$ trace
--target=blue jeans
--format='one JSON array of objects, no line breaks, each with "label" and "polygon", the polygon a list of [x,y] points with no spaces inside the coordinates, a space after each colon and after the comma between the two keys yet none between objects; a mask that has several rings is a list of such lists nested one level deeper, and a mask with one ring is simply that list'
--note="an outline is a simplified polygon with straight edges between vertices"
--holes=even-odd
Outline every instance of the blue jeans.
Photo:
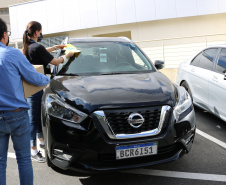
[{"label": "blue jeans", "polygon": [[37,93],[33,95],[28,98],[27,99],[28,104],[29,102],[30,108],[28,112],[31,126],[31,147],[37,146],[37,143],[36,138],[43,138],[42,128],[41,123],[41,103],[43,92],[43,90],[42,90]]},{"label": "blue jeans", "polygon": [[30,127],[28,114],[27,110],[22,108],[21,111],[17,112],[9,111],[0,111],[0,185],[6,185],[6,170],[8,146],[9,142],[9,138],[11,135],[11,137],[16,155],[18,166],[20,180],[20,184],[23,185],[32,185],[33,183],[33,172],[31,159],[30,152]]}]

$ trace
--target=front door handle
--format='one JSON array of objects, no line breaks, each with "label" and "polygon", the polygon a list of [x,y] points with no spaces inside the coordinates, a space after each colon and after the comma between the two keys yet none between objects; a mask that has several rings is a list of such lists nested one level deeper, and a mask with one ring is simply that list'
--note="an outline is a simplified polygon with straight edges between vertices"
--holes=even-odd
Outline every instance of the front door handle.
[{"label": "front door handle", "polygon": [[213,76],[212,79],[213,81],[218,82],[218,78],[215,76]]}]

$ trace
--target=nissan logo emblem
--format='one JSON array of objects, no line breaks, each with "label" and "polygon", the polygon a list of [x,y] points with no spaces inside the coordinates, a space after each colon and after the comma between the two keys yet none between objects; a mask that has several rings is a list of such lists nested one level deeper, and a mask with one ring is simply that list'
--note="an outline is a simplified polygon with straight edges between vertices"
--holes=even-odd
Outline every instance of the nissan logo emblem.
[{"label": "nissan logo emblem", "polygon": [[128,118],[128,123],[134,128],[139,128],[144,122],[145,121],[142,115],[138,113],[132,113]]}]

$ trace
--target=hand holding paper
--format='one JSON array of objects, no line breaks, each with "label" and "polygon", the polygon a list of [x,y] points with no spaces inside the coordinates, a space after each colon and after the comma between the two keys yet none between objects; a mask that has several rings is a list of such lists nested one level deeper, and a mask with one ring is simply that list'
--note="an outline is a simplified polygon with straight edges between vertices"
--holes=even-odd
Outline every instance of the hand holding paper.
[{"label": "hand holding paper", "polygon": [[77,58],[81,52],[81,51],[76,48],[76,47],[71,44],[67,44],[65,48],[63,49],[65,49],[65,53],[66,55],[70,52],[74,52],[75,53],[75,57]]},{"label": "hand holding paper", "polygon": [[63,49],[68,46],[65,45],[56,45],[52,47],[59,49]]}]

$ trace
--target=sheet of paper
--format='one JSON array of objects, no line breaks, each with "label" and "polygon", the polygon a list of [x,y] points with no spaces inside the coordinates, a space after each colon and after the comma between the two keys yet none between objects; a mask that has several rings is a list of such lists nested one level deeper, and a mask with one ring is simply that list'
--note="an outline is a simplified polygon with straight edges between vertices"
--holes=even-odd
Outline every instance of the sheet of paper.
[{"label": "sheet of paper", "polygon": [[67,54],[69,52],[74,52],[75,53],[75,57],[77,58],[81,52],[81,51],[76,48],[76,47],[71,44],[67,44],[66,46],[68,46],[64,48],[65,50],[65,54]]}]

